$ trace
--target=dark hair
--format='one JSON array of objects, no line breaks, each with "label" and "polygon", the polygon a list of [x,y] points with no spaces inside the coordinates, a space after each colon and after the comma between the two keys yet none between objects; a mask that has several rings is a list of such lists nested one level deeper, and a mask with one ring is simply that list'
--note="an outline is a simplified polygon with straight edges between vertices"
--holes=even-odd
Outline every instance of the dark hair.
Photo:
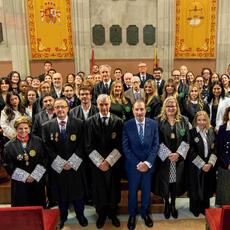
[{"label": "dark hair", "polygon": [[207,70],[208,70],[211,77],[212,73],[212,70],[210,68],[204,67],[203,69],[202,67],[201,75],[203,75],[204,71]]},{"label": "dark hair", "polygon": [[7,78],[8,77],[11,83],[12,83],[12,77],[15,73],[18,74],[19,78],[19,80],[18,84],[21,80],[20,73],[16,71],[12,71],[8,74]]},{"label": "dark hair", "polygon": [[159,72],[163,73],[163,68],[159,67],[157,67],[153,69],[153,73],[155,71],[161,71]]},{"label": "dark hair", "polygon": [[49,71],[54,71],[56,74],[56,70],[53,68],[49,69],[48,72],[49,74]]},{"label": "dark hair", "polygon": [[73,73],[69,73],[66,77],[66,82],[69,83],[69,76],[72,75],[74,79],[73,82],[75,79],[75,74]]},{"label": "dark hair", "polygon": [[0,93],[1,91],[1,86],[5,81],[5,84],[8,84],[10,88],[10,82],[8,78],[7,77],[3,77],[1,78],[0,79]]},{"label": "dark hair", "polygon": [[81,90],[86,90],[90,92],[91,95],[92,93],[92,87],[88,86],[89,85],[82,84],[79,88],[79,94]]},{"label": "dark hair", "polygon": [[54,99],[52,95],[53,94],[48,93],[44,93],[46,94],[42,95],[42,100],[43,102],[44,98],[48,97],[52,97]]},{"label": "dark hair", "polygon": [[63,89],[64,91],[65,87],[69,86],[70,87],[74,90],[74,86],[70,83],[66,83],[65,85],[64,83]]},{"label": "dark hair", "polygon": [[44,66],[46,64],[50,64],[52,67],[52,62],[48,60],[47,59],[44,63]]},{"label": "dark hair", "polygon": [[114,74],[116,70],[120,70],[122,75],[122,69],[117,67],[117,68],[114,69]]},{"label": "dark hair", "polygon": [[229,118],[230,106],[226,108],[225,111],[223,118],[223,123],[227,123],[229,120]]},{"label": "dark hair", "polygon": [[223,98],[225,97],[225,91],[223,85],[220,81],[216,81],[212,83],[210,89],[208,99],[207,98],[208,103],[210,103],[214,97],[213,90],[213,88],[217,85],[221,87],[221,93],[220,97]]},{"label": "dark hair", "polygon": [[8,121],[10,121],[14,119],[15,115],[13,108],[10,102],[11,97],[13,96],[17,96],[19,100],[18,111],[23,115],[25,112],[25,107],[22,105],[21,100],[18,93],[11,91],[13,92],[9,92],[6,97],[6,105],[4,109],[5,112],[7,116]]},{"label": "dark hair", "polygon": [[30,90],[31,91],[35,92],[36,98],[37,99],[38,98],[38,94],[36,90],[34,90],[31,86],[27,91],[25,96],[25,100],[24,104],[26,107],[29,106],[28,94]]}]

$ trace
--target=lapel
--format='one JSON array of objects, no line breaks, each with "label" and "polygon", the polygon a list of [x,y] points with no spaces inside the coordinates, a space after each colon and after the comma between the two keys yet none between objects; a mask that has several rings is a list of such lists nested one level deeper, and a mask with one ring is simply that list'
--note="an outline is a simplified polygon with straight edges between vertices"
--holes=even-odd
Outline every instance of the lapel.
[{"label": "lapel", "polygon": [[146,140],[147,140],[148,133],[150,132],[150,125],[149,120],[145,118],[145,122],[144,135],[144,139],[143,144],[145,141]]}]

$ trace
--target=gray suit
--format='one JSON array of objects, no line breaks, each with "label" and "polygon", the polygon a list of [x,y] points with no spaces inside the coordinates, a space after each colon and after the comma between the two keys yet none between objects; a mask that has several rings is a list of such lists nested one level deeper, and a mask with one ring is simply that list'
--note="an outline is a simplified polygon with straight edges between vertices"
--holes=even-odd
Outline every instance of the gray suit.
[{"label": "gray suit", "polygon": [[144,94],[144,90],[142,89],[140,89],[140,94],[138,98],[135,98],[135,96],[132,88],[128,89],[130,90],[125,91],[125,97],[129,99],[132,105],[133,105],[136,100],[139,99],[143,99],[144,101],[145,97]]}]

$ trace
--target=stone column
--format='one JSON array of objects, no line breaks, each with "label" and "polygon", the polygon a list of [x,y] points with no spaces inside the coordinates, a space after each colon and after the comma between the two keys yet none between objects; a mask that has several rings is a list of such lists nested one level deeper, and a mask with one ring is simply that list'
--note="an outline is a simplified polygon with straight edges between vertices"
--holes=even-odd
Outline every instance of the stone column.
[{"label": "stone column", "polygon": [[157,32],[156,36],[157,52],[158,58],[160,61],[160,66],[163,67],[164,71],[164,78],[168,78],[173,67],[174,50],[175,36],[175,5],[175,1],[173,0],[158,0],[157,3]]},{"label": "stone column", "polygon": [[228,0],[220,0],[222,1],[218,1],[218,14],[217,12],[218,17],[217,21],[218,21],[217,29],[217,33],[216,54],[216,72],[221,74],[226,72],[227,67],[230,63],[230,41],[229,37],[230,25],[229,23],[230,19],[230,1]]},{"label": "stone column", "polygon": [[6,22],[5,20],[7,31],[7,41],[9,48],[10,46],[11,53],[11,57],[13,69],[19,71],[23,79],[27,74],[31,73],[30,72],[29,65],[28,42],[27,35],[26,14],[25,10],[26,8],[25,1],[5,0],[3,0],[3,5],[5,17]]},{"label": "stone column", "polygon": [[85,71],[87,75],[90,71],[90,61],[89,63],[91,56],[91,38],[90,17],[90,9],[89,0],[72,0],[72,10],[73,8],[72,14],[73,30],[74,44],[75,72],[81,71]]}]

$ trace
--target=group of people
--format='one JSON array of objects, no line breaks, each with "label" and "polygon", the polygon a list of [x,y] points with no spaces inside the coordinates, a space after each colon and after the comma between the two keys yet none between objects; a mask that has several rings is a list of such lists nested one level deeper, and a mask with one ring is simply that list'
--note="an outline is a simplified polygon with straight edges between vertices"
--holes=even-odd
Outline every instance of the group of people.
[{"label": "group of people", "polygon": [[210,69],[204,68],[197,77],[184,66],[179,69],[172,70],[171,75],[167,80],[163,80],[163,69],[158,67],[153,70],[153,75],[149,74],[145,62],[138,65],[139,74],[125,73],[123,76],[121,68],[115,68],[113,77],[109,65],[94,66],[92,74],[86,78],[84,72],[68,75],[65,84],[62,75],[52,68],[52,62],[44,62],[45,73],[36,78],[28,77],[22,81],[18,72],[14,71],[7,76],[0,79],[1,141],[1,155],[3,164],[11,178],[11,206],[41,205],[45,207],[48,199],[49,204],[57,202],[60,212],[60,227],[62,228],[68,217],[68,205],[73,205],[80,226],[88,226],[88,221],[84,214],[85,203],[92,198],[98,217],[96,224],[97,228],[103,228],[107,217],[112,220],[112,225],[119,228],[120,222],[116,215],[121,193],[121,178],[128,179],[128,229],[135,229],[138,211],[137,190],[141,190],[141,206],[140,213],[146,226],[153,227],[153,221],[149,215],[150,195],[153,193],[163,198],[165,205],[164,214],[165,218],[177,218],[176,199],[187,191],[190,202],[190,211],[196,216],[202,215],[209,206],[209,200],[216,191],[216,204],[230,204],[230,192],[224,188],[230,185],[230,112],[230,82],[228,74],[223,75],[213,74]]}]

